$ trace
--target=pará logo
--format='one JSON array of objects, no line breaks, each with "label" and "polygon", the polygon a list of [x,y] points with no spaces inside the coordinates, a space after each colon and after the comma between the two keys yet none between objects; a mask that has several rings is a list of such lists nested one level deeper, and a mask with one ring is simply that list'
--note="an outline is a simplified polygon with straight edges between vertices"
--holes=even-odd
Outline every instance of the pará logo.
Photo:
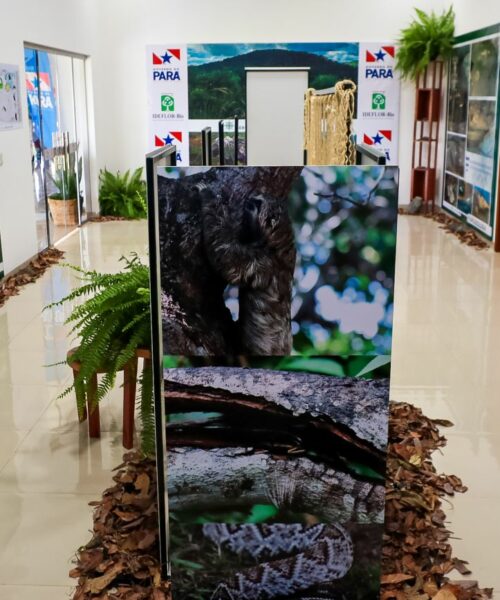
[{"label": "par\u00e1 logo", "polygon": [[180,62],[181,56],[181,49],[177,48],[169,48],[162,53],[160,52],[152,53],[152,64],[156,65],[160,65],[171,64],[173,58]]},{"label": "par\u00e1 logo", "polygon": [[373,92],[372,95],[372,110],[385,110],[386,108],[386,97],[385,93],[381,92]]},{"label": "par\u00e1 logo", "polygon": [[182,157],[179,146],[183,140],[183,131],[169,131],[165,137],[159,135],[155,135],[155,147],[162,147],[170,145],[176,145],[176,159],[177,163],[182,163]]},{"label": "par\u00e1 logo", "polygon": [[389,79],[387,78],[393,79],[394,77],[392,68],[373,68],[366,68],[365,75],[366,79]]},{"label": "par\u00e1 logo", "polygon": [[180,81],[180,75],[179,71],[165,70],[154,70],[153,73],[153,81]]},{"label": "par\u00e1 logo", "polygon": [[164,112],[173,112],[175,109],[175,100],[173,96],[171,95],[163,94],[165,95],[161,95],[161,111]]}]

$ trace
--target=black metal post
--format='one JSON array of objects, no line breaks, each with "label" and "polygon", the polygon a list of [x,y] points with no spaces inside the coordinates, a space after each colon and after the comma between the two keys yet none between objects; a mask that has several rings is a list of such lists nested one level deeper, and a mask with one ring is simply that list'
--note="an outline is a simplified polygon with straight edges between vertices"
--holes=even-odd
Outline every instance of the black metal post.
[{"label": "black metal post", "polygon": [[158,167],[176,166],[176,145],[169,145],[158,149],[146,155],[146,167],[148,219],[151,313],[151,328],[155,427],[157,478],[158,534],[159,557],[163,576],[170,577],[168,503],[166,484],[166,417],[163,390],[163,345],[161,331],[161,301],[160,297],[161,285],[161,278],[159,256],[159,219],[158,196]]},{"label": "black metal post", "polygon": [[235,116],[234,121],[234,125],[235,129],[234,134],[234,165],[238,165],[238,160],[239,138],[239,120],[238,116]]},{"label": "black metal post", "polygon": [[211,128],[207,127],[202,130],[202,164],[205,166],[212,166],[212,141]]},{"label": "black metal post", "polygon": [[224,164],[225,166],[225,156],[224,133],[224,121],[220,120],[218,125],[219,137],[219,164],[223,166]]}]

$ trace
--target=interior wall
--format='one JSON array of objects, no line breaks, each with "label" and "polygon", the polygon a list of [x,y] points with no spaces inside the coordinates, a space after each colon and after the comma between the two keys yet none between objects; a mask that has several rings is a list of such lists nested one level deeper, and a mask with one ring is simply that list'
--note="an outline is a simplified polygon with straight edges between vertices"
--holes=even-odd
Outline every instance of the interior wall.
[{"label": "interior wall", "polygon": [[[14,63],[23,68],[23,41],[89,55],[88,76],[90,110],[95,120],[95,139],[91,140],[91,160],[94,203],[98,170],[105,166],[114,171],[142,166],[147,148],[147,99],[145,46],[150,43],[179,42],[252,42],[393,41],[413,15],[414,0],[358,0],[348,3],[343,0],[311,0],[306,5],[300,0],[257,0],[236,6],[233,0],[185,0],[181,2],[170,0],[64,0],[20,0],[9,5],[9,23],[0,37],[0,62]],[[25,94],[22,90],[23,128],[0,134],[0,149],[5,163],[0,169],[0,224],[6,272],[10,271],[36,253],[35,218],[30,160],[30,146]],[[402,88],[400,130],[401,202],[408,202],[414,96],[413,86],[405,83]],[[440,10],[445,0],[419,0],[418,5],[425,10]]]},{"label": "interior wall", "polygon": [[[102,20],[99,55],[107,56],[105,60],[94,59],[94,75],[96,107],[97,146],[101,163],[113,169],[131,168],[142,164],[147,144],[145,45],[158,43],[251,42],[391,41],[396,39],[401,28],[407,24],[413,13],[414,0],[355,0],[349,3],[344,0],[312,0],[305,4],[300,0],[254,0],[245,4],[245,11],[232,0],[184,0],[180,2],[169,0],[148,0],[142,3],[128,1],[125,11],[123,0],[107,0],[101,4],[107,20]],[[402,89],[400,130],[401,202],[409,202],[409,175],[413,118],[414,92],[412,84],[404,84]],[[442,0],[419,0],[417,4],[425,10],[439,9]]]},{"label": "interior wall", "polygon": [[495,24],[500,23],[500,2],[497,0],[481,0],[477,1],[469,0],[454,0],[452,3],[454,7],[456,15],[456,33],[461,34]]},{"label": "interior wall", "polygon": [[[22,128],[0,132],[0,152],[3,156],[3,166],[0,166],[0,230],[4,258],[5,272],[8,273],[36,254],[37,250],[34,197],[31,164],[30,137],[25,86],[21,84]],[[86,54],[91,52],[89,32],[95,19],[92,6],[80,0],[66,0],[62,2],[55,0],[18,0],[8,5],[8,10],[4,10],[5,21],[0,38],[0,62],[15,64],[20,67],[21,80],[24,80],[24,41]]]}]

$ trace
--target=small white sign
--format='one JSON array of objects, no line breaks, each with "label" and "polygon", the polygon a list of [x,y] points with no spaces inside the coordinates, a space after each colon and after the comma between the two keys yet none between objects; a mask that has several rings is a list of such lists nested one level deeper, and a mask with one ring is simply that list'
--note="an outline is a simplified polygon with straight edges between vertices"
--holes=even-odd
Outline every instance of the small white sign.
[{"label": "small white sign", "polygon": [[0,130],[16,129],[22,126],[21,121],[22,116],[20,98],[19,69],[17,65],[4,64],[0,63]]}]

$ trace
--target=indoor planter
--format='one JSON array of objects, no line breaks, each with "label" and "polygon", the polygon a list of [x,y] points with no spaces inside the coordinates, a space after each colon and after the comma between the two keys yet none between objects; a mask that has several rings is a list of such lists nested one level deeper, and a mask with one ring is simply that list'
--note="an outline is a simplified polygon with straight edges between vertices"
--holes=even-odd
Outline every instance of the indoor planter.
[{"label": "indoor planter", "polygon": [[[117,373],[129,365],[140,350],[150,349],[151,343],[149,268],[141,262],[138,256],[133,254],[131,259],[122,258],[126,265],[121,272],[110,274],[84,270],[75,266],[70,266],[81,277],[81,285],[59,301],[50,305],[45,309],[82,299],[82,303],[74,307],[66,323],[72,325],[71,333],[78,337],[78,346],[71,354],[68,364],[77,362],[81,365],[72,384],[60,396],[65,396],[75,390],[79,415],[82,420],[85,411],[87,398],[90,393],[94,405],[98,404],[114,386]],[[138,380],[140,385],[140,414],[142,423],[141,446],[144,454],[153,454],[155,432],[153,410],[152,369],[149,360]],[[97,373],[104,373],[99,383],[95,386]]]},{"label": "indoor planter", "polygon": [[57,172],[56,176],[53,180],[54,184],[58,191],[49,195],[48,200],[49,207],[52,218],[55,225],[78,225],[78,211],[77,202],[78,194],[77,175],[75,171],[65,167]]},{"label": "indoor planter", "polygon": [[99,180],[99,198],[100,212],[101,216],[122,217],[128,219],[141,219],[146,218],[147,214],[146,203],[146,182],[142,179],[143,169],[141,166],[131,173],[128,169],[123,175],[119,171],[115,174],[105,169],[100,171]]},{"label": "indoor planter", "polygon": [[401,31],[396,58],[396,68],[403,79],[409,79],[415,81],[418,77],[431,63],[439,58],[446,59],[451,55],[453,48],[455,21],[455,15],[452,6],[439,16],[433,11],[429,14],[419,9],[415,9],[416,17],[409,26]]}]

